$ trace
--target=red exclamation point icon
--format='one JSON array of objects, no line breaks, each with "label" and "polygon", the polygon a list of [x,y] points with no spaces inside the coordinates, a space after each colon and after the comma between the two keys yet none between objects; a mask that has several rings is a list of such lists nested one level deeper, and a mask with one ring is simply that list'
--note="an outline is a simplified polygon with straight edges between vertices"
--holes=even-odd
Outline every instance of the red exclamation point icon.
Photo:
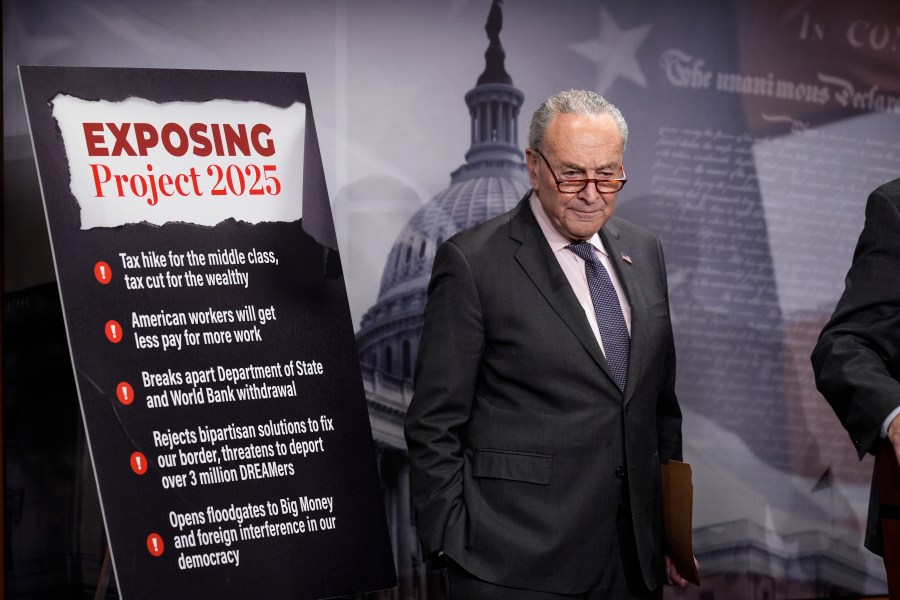
[{"label": "red exclamation point icon", "polygon": [[131,456],[130,461],[131,467],[134,472],[138,475],[144,475],[147,471],[147,460],[145,456],[140,452],[134,452]]},{"label": "red exclamation point icon", "polygon": [[108,340],[113,343],[119,343],[122,339],[122,335],[123,333],[121,325],[115,320],[111,320],[106,323],[105,328],[105,333]]},{"label": "red exclamation point icon", "polygon": [[112,279],[112,272],[110,267],[105,261],[98,261],[94,267],[94,275],[98,282],[105,285],[110,283]]},{"label": "red exclamation point icon", "polygon": [[134,394],[132,386],[126,382],[121,382],[117,386],[116,393],[118,400],[124,405],[130,405],[134,399]]},{"label": "red exclamation point icon", "polygon": [[147,539],[147,546],[148,550],[153,556],[158,557],[162,555],[164,550],[164,546],[163,541],[160,535],[156,533],[151,533]]}]

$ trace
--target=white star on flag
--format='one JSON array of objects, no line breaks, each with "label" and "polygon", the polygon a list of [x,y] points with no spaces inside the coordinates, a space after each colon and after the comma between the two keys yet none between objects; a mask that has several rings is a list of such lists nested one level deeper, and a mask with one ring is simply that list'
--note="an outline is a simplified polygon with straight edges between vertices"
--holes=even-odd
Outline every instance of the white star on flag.
[{"label": "white star on flag", "polygon": [[636,51],[649,34],[652,25],[648,24],[626,31],[622,30],[605,8],[601,8],[599,15],[599,31],[596,38],[570,45],[571,50],[595,63],[597,67],[596,91],[600,94],[604,94],[617,78],[621,76],[642,87],[647,87],[646,79],[636,58]]}]

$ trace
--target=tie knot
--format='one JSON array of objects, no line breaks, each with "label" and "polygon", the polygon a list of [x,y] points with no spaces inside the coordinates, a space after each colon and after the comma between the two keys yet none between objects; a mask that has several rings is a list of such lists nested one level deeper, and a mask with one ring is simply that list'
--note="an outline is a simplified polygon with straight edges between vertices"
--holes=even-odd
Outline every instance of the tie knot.
[{"label": "tie knot", "polygon": [[572,251],[584,260],[584,261],[592,263],[599,262],[591,242],[586,241],[575,242],[565,247]]}]

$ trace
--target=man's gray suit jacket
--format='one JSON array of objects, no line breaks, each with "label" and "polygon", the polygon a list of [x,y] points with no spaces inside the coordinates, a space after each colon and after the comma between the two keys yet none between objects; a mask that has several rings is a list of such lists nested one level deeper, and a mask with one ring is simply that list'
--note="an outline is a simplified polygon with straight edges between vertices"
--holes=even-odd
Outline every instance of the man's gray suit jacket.
[{"label": "man's gray suit jacket", "polygon": [[625,393],[618,390],[584,312],[530,209],[527,195],[512,211],[454,236],[437,249],[415,375],[415,392],[405,420],[411,468],[411,488],[418,532],[426,555],[443,552],[475,576],[500,585],[560,593],[579,593],[597,585],[617,551],[616,516],[620,499],[629,499],[641,571],[650,590],[664,582],[659,465],[668,459],[681,459],[681,414],[675,393],[675,357],[662,249],[656,237],[645,229],[613,216],[600,232],[632,308],[629,373]]}]

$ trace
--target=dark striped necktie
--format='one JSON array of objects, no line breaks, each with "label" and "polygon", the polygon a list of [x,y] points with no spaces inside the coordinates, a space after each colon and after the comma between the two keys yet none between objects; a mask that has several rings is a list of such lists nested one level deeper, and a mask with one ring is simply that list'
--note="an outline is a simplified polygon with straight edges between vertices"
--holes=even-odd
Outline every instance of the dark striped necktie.
[{"label": "dark striped necktie", "polygon": [[620,390],[624,391],[627,377],[630,345],[630,338],[617,294],[607,271],[597,256],[591,243],[586,241],[582,241],[566,246],[585,261],[586,276],[606,358],[614,379]]}]

